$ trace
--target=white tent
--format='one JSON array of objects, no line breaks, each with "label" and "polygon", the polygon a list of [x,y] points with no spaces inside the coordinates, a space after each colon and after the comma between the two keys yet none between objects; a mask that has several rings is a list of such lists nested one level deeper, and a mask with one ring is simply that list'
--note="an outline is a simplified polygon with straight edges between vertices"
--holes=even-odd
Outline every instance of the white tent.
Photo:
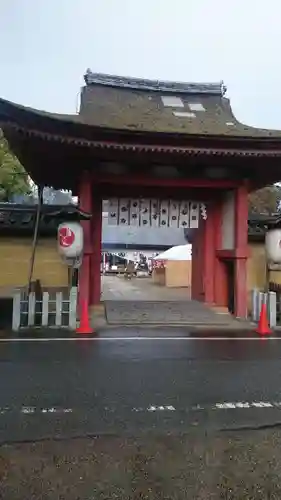
[{"label": "white tent", "polygon": [[155,260],[165,260],[182,261],[191,260],[192,256],[192,245],[188,244],[184,245],[181,245],[172,247],[166,251],[152,258]]}]

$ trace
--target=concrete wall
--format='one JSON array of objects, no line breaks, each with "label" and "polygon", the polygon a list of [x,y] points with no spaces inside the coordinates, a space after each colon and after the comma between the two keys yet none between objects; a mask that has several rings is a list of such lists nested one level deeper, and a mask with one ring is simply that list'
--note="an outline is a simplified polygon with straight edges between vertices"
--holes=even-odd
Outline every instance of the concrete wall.
[{"label": "concrete wall", "polygon": [[[27,285],[31,252],[32,238],[0,237],[0,296],[7,295],[6,291],[16,287],[21,287]],[[68,285],[68,268],[62,263],[57,251],[57,246],[56,239],[53,237],[39,240],[36,254],[33,279],[40,279],[43,287],[63,287]],[[247,286],[250,291],[253,287],[262,288],[265,286],[266,272],[265,247],[263,242],[249,243],[250,253],[247,268]],[[270,281],[281,284],[281,271],[270,271]]]},{"label": "concrete wall", "polygon": [[266,269],[265,248],[264,243],[257,242],[259,243],[251,243],[249,246],[250,252],[250,256],[248,260],[247,269],[247,287],[249,291],[254,288],[258,288],[262,289],[266,283]]},{"label": "concrete wall", "polygon": [[[32,238],[0,237],[0,296],[9,295],[9,291],[16,287],[21,287],[26,285],[28,281],[29,268],[31,255],[32,242]],[[62,263],[57,251],[57,243],[55,238],[45,238],[38,241],[34,266],[33,280],[40,279],[42,286],[47,287],[58,287],[67,286],[68,282],[68,268]]]},{"label": "concrete wall", "polygon": [[[250,256],[248,260],[247,269],[247,287],[249,291],[254,288],[264,289],[266,282],[266,265],[265,246],[263,242],[251,242],[249,245],[250,252]],[[281,284],[281,271],[274,271],[269,272],[269,281],[279,284]]]}]

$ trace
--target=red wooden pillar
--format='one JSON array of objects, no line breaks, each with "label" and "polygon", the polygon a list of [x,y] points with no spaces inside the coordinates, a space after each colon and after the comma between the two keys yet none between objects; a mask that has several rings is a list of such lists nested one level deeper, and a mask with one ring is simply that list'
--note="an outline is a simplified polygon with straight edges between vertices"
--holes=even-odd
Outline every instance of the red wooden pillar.
[{"label": "red wooden pillar", "polygon": [[[81,312],[81,301],[86,300],[89,305],[90,299],[90,257],[92,252],[91,237],[91,221],[82,221],[81,223],[83,227],[84,235],[84,246],[83,257],[81,266],[79,270],[79,309]],[[79,202],[79,206],[84,212],[92,213],[92,191],[91,180],[88,174],[88,172],[84,172],[81,177],[78,196]]]},{"label": "red wooden pillar", "polygon": [[202,300],[202,271],[201,267],[202,255],[202,230],[200,226],[199,228],[193,231],[192,240],[192,270],[191,281],[192,279],[191,288],[191,296],[193,300]]},{"label": "red wooden pillar", "polygon": [[216,221],[214,208],[213,204],[208,207],[207,214],[207,218],[204,222],[203,254],[203,264],[204,274],[203,283],[204,289],[205,303],[210,304],[215,304],[215,271],[216,249]]},{"label": "red wooden pillar", "polygon": [[211,305],[215,304],[215,273],[216,251],[216,221],[214,209],[214,206],[210,204],[207,209],[207,217],[206,221],[200,220],[199,227],[195,232],[193,240],[192,251],[192,298],[196,300],[202,301]]},{"label": "red wooden pillar", "polygon": [[245,185],[238,187],[235,194],[235,271],[235,316],[241,318],[247,318],[247,268],[248,246],[248,191]]},{"label": "red wooden pillar", "polygon": [[91,305],[95,306],[100,303],[101,291],[101,275],[100,271],[101,267],[102,236],[102,200],[99,194],[95,190],[93,195],[92,212],[91,228],[92,242],[92,250],[90,268],[90,301]]},{"label": "red wooden pillar", "polygon": [[214,208],[215,242],[216,255],[215,256],[215,272],[214,287],[215,303],[217,307],[227,308],[228,304],[228,278],[226,270],[225,262],[220,258],[219,253],[221,249],[222,243],[222,211],[223,207],[222,200],[218,199],[215,204]]}]

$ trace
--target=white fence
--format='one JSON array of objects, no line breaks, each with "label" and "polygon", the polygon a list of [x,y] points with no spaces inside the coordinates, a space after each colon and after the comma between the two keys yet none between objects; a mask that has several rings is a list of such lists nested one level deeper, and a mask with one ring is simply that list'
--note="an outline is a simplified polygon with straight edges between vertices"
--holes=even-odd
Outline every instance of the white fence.
[{"label": "white fence", "polygon": [[46,292],[42,292],[42,299],[38,300],[34,292],[27,295],[25,292],[19,291],[15,293],[13,301],[13,310],[12,327],[13,331],[17,331],[22,328],[35,327],[35,326],[40,327],[67,328],[75,331],[76,325],[77,295],[77,287],[72,287],[67,295],[63,294],[63,292],[56,292],[53,294]]},{"label": "white fence", "polygon": [[276,327],[277,323],[277,300],[275,292],[269,292],[265,293],[257,289],[252,289],[252,300],[251,298],[252,306],[252,317],[253,321],[258,322],[260,316],[262,304],[266,304],[267,308],[268,321],[270,327]]}]

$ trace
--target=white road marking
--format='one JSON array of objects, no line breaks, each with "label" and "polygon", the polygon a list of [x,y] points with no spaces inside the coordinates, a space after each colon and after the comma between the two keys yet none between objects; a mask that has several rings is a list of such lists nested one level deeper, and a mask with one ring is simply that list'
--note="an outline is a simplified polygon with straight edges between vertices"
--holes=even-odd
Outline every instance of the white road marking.
[{"label": "white road marking", "polygon": [[252,405],[253,406],[258,408],[273,407],[273,404],[268,402],[253,402]]},{"label": "white road marking", "polygon": [[219,403],[215,404],[214,409],[240,409],[245,408],[243,409],[256,408],[269,408],[278,407],[280,406],[280,402],[264,402],[260,401],[262,402],[229,402]]},{"label": "white road marking", "polygon": [[[31,342],[61,342],[98,342],[133,341],[202,341],[256,341],[265,340],[265,337],[220,337],[156,337],[142,336],[140,337],[137,336],[133,337],[92,337],[88,338],[86,337],[54,338],[0,338],[0,342],[5,343],[14,342],[12,343]],[[281,337],[271,336],[266,338],[266,340],[281,340]]]},{"label": "white road marking", "polygon": [[164,405],[158,406],[152,406],[152,405],[146,409],[148,410],[146,411],[164,411],[166,410],[171,411],[175,411],[175,410],[174,406],[168,405],[170,406],[162,406]]},{"label": "white road marking", "polygon": [[215,408],[220,409],[234,409],[236,408],[236,404],[234,403],[217,403],[215,406]]},{"label": "white road marking", "polygon": [[72,413],[74,409],[68,408],[57,408],[53,407],[49,408],[45,408],[29,407],[24,406],[19,409],[12,408],[10,407],[6,407],[0,408],[0,415],[4,415],[4,414],[13,412],[20,413],[25,415],[44,414],[50,413],[53,414],[61,414]]},{"label": "white road marking", "polygon": [[158,406],[150,405],[150,406],[146,408],[140,407],[134,407],[132,410],[132,411],[137,412],[144,412],[149,411],[147,412],[165,411],[176,411],[176,409],[174,406],[170,405],[162,405]]},{"label": "white road marking", "polygon": [[[189,408],[182,409],[188,411],[202,411],[211,409],[214,410],[228,410],[232,409],[234,410],[238,409],[271,408],[281,408],[281,402],[247,402],[243,402],[229,402],[217,403],[214,405],[196,405]],[[160,406],[152,405],[146,408],[144,407],[137,407],[132,409],[132,411],[137,412],[144,412],[170,411],[175,411],[180,410],[171,405],[167,406]]]},{"label": "white road marking", "polygon": [[[239,401],[237,402],[224,402],[206,405],[199,405],[183,408],[177,408],[172,405],[151,405],[147,407],[135,407],[131,408],[131,412],[138,412],[147,413],[171,411],[173,412],[180,411],[184,411],[188,412],[212,410],[214,411],[223,410],[259,409],[262,408],[264,409],[275,408],[281,409],[281,401],[275,401],[271,402],[267,401],[261,401],[245,402]],[[4,407],[0,408],[0,416],[10,413],[22,414],[26,416],[37,415],[51,415],[56,414],[64,415],[76,412],[78,409],[58,407],[54,407],[46,408],[22,406],[21,408]],[[118,408],[109,407],[105,407],[103,411],[114,413],[118,412]]]},{"label": "white road marking", "polygon": [[5,408],[0,408],[0,415],[7,413],[10,409],[7,407],[3,407]]},{"label": "white road marking", "polygon": [[250,403],[246,402],[247,403],[239,402],[237,403],[236,404],[237,408],[250,408]]},{"label": "white road marking", "polygon": [[36,409],[35,407],[22,407],[21,412],[22,413],[27,414],[31,414],[35,413]]}]

